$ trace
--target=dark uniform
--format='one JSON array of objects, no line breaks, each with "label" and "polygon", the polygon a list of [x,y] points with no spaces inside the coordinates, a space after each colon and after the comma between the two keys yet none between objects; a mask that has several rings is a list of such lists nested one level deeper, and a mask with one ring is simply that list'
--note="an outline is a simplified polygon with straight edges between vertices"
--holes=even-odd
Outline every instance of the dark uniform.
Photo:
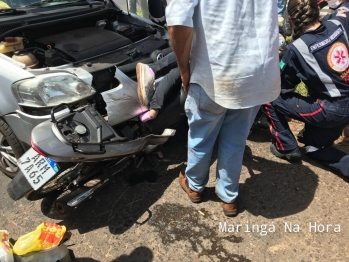
[{"label": "dark uniform", "polygon": [[[307,32],[288,46],[280,63],[282,92],[278,99],[271,103],[263,106],[267,113],[271,131],[275,139],[275,147],[282,152],[292,151],[298,146],[285,118],[287,116],[305,123],[304,139],[308,155],[318,162],[339,171],[342,175],[349,176],[349,155],[332,147],[333,142],[341,135],[342,131],[349,123],[349,45],[348,41],[349,27],[349,13],[343,12],[337,12],[331,16],[330,20],[325,21],[315,30]],[[309,96],[305,97],[293,92],[302,80],[308,88]]]}]

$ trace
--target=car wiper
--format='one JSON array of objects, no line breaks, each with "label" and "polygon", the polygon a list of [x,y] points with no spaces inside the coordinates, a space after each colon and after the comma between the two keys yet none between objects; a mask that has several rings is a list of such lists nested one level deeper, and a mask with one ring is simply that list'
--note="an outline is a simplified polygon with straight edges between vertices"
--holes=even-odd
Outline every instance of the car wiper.
[{"label": "car wiper", "polygon": [[15,15],[19,14],[23,14],[27,12],[26,11],[19,9],[8,8],[6,9],[0,9],[0,15],[7,14]]}]

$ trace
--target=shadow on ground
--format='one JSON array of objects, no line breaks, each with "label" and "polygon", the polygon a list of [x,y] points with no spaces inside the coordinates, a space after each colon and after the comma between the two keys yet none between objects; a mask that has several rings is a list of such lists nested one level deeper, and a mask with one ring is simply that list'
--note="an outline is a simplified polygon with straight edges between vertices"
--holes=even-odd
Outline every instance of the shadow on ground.
[{"label": "shadow on ground", "polygon": [[[148,248],[143,246],[135,249],[128,255],[122,255],[113,260],[110,261],[112,262],[149,262],[153,261],[154,256],[152,251]],[[103,262],[92,258],[84,257],[80,258],[78,258],[72,259],[72,262]]]},{"label": "shadow on ground", "polygon": [[[307,208],[313,200],[318,184],[318,176],[308,167],[301,164],[291,164],[287,161],[277,162],[256,156],[252,155],[251,149],[246,145],[243,164],[248,170],[250,177],[246,179],[244,184],[240,184],[238,203],[239,213],[247,211],[256,216],[262,216],[269,219],[288,216],[299,213]],[[205,189],[204,202],[211,201],[220,202],[220,199],[216,196],[214,187],[208,187]]]},{"label": "shadow on ground", "polygon": [[244,165],[248,170],[250,177],[246,179],[245,183],[240,185],[240,205],[241,211],[246,210],[256,216],[262,216],[270,219],[287,216],[298,213],[306,209],[312,201],[318,184],[318,176],[307,166],[300,164],[290,164],[286,161],[282,162],[277,162],[256,156],[252,155],[251,149],[247,146],[245,150]]}]

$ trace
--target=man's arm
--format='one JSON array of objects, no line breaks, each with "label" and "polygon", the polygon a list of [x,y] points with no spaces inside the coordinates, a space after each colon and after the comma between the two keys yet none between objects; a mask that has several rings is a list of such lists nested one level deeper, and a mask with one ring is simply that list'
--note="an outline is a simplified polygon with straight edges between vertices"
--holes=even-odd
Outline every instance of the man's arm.
[{"label": "man's arm", "polygon": [[174,52],[177,58],[178,66],[180,70],[183,87],[184,90],[187,94],[190,77],[190,66],[189,64],[191,47],[193,36],[193,28],[185,26],[170,26],[168,30],[169,32],[171,45]]},{"label": "man's arm", "polygon": [[181,74],[182,81],[184,90],[187,92],[190,76],[190,68],[189,64],[190,54],[193,37],[193,17],[195,8],[197,5],[199,0],[167,0],[166,15],[167,25],[169,29],[170,40],[172,48],[177,58],[178,64]]}]

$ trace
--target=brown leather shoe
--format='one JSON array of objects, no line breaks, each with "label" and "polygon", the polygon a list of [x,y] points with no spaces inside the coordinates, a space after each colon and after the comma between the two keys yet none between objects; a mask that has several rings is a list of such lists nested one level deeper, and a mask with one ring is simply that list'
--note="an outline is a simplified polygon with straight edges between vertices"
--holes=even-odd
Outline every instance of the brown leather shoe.
[{"label": "brown leather shoe", "polygon": [[224,214],[229,217],[233,217],[237,215],[238,213],[237,206],[237,202],[236,200],[232,203],[226,203],[222,201],[221,203],[223,210]]},{"label": "brown leather shoe", "polygon": [[185,172],[184,171],[180,171],[179,178],[179,183],[182,188],[187,194],[190,200],[194,203],[198,203],[202,201],[202,193],[200,192],[196,192],[192,190],[189,188],[185,174]]}]

